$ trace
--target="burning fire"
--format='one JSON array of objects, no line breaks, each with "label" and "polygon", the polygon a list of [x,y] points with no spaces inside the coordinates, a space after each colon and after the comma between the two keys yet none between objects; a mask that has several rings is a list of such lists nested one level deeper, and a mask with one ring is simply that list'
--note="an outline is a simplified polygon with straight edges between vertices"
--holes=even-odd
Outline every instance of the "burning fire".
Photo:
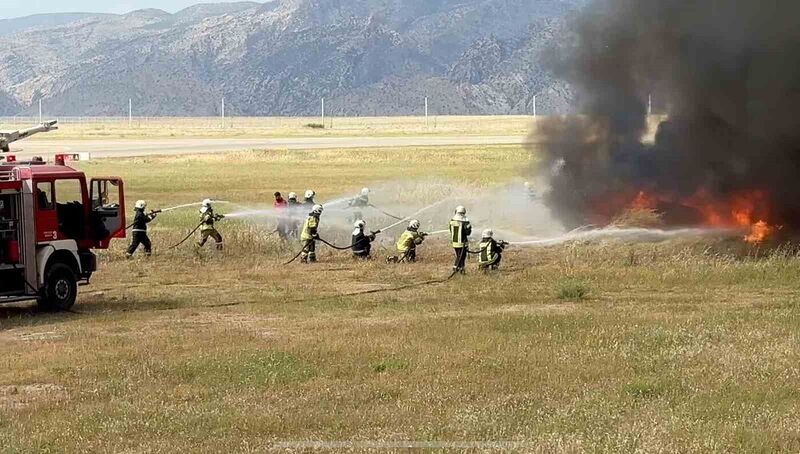
[{"label": "burning fire", "polygon": [[[775,232],[776,228],[768,223],[770,202],[768,192],[757,190],[742,192],[721,198],[702,188],[689,197],[676,197],[666,194],[656,194],[643,190],[635,194],[631,194],[627,197],[628,203],[623,206],[628,209],[654,210],[666,214],[671,211],[690,210],[700,218],[693,222],[712,227],[738,227],[749,229],[749,233],[742,237],[744,241],[754,244],[762,243]],[[607,212],[610,207],[605,205],[600,212]],[[617,198],[606,199],[614,202]]]},{"label": "burning fire", "polygon": [[767,239],[774,231],[774,228],[772,227],[764,221],[759,221],[751,226],[751,233],[743,238],[747,242],[756,244],[761,243]]}]

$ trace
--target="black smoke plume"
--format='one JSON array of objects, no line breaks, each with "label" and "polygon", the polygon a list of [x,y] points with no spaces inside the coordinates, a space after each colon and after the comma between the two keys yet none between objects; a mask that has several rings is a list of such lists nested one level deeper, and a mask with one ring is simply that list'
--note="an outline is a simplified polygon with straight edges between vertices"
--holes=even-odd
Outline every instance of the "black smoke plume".
[{"label": "black smoke plume", "polygon": [[[643,190],[660,196],[659,209],[671,224],[690,224],[701,221],[683,201],[701,192],[709,199],[724,201],[746,190],[763,194],[758,203],[759,216],[772,223],[800,227],[800,0],[600,0],[588,5],[572,25],[572,35],[553,52],[553,71],[573,84],[582,115],[547,120],[535,134],[543,135],[551,186],[547,204],[566,225],[578,225],[603,218]],[[648,136],[647,96],[652,95],[657,113],[663,113],[655,137]]]}]

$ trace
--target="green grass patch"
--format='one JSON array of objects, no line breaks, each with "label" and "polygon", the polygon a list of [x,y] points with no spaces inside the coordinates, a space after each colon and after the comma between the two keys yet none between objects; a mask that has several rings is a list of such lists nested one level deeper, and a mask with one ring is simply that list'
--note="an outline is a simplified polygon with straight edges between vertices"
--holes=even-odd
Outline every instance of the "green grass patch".
[{"label": "green grass patch", "polygon": [[586,299],[590,290],[588,284],[581,280],[575,279],[567,279],[559,282],[557,286],[557,298],[562,300],[571,301],[580,301]]},{"label": "green grass patch", "polygon": [[394,371],[405,370],[409,368],[409,362],[405,360],[397,358],[388,358],[377,362],[370,365],[371,370],[375,373],[382,373]]},{"label": "green grass patch", "polygon": [[181,381],[188,382],[193,382],[206,385],[228,385],[236,387],[269,387],[304,382],[316,375],[316,370],[310,365],[287,353],[269,350],[254,352],[226,352],[209,356],[203,354],[190,358],[177,366],[177,374]]}]

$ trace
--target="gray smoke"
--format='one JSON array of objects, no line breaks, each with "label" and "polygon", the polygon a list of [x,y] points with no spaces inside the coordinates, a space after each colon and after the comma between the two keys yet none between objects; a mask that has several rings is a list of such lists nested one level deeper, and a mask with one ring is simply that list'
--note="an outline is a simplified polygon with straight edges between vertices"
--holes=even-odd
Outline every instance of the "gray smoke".
[{"label": "gray smoke", "polygon": [[[691,224],[701,221],[695,204],[684,202],[702,192],[707,198],[724,203],[747,191],[759,191],[758,218],[800,228],[800,0],[602,0],[591,3],[573,23],[572,36],[552,53],[552,69],[573,84],[584,116],[547,120],[537,134],[545,134],[546,169],[558,168],[550,178],[549,206],[567,226],[600,221],[625,207],[641,190],[659,195],[659,209],[670,224]],[[647,100],[652,93],[657,112],[667,114],[654,138],[647,138]]]}]

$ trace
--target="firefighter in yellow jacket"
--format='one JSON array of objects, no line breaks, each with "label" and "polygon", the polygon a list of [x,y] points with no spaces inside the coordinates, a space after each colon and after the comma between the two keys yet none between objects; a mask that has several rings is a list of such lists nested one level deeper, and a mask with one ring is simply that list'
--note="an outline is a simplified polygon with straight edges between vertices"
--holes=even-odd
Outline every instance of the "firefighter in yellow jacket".
[{"label": "firefighter in yellow jacket", "polygon": [[211,199],[205,199],[200,210],[201,221],[201,225],[200,229],[201,237],[197,244],[198,247],[203,247],[209,238],[214,238],[216,249],[221,251],[223,248],[223,241],[222,237],[215,227],[215,223],[225,217],[223,215],[214,213]]},{"label": "firefighter in yellow jacket", "polygon": [[422,244],[427,234],[419,231],[420,223],[418,220],[410,220],[408,227],[399,238],[396,245],[399,256],[395,256],[389,257],[387,261],[391,263],[406,262],[416,262],[416,249],[418,245]]},{"label": "firefighter in yellow jacket", "polygon": [[482,232],[482,238],[478,255],[478,268],[485,271],[498,269],[502,259],[502,253],[508,244],[504,241],[498,241],[493,238],[494,235],[492,229],[487,229]]},{"label": "firefighter in yellow jacket", "polygon": [[303,226],[300,239],[303,245],[303,249],[301,255],[301,263],[312,263],[316,262],[316,241],[319,237],[318,232],[320,217],[323,211],[323,205],[316,204],[312,208]]},{"label": "firefighter in yellow jacket", "polygon": [[464,273],[466,261],[469,251],[469,237],[473,231],[470,222],[466,216],[466,208],[463,206],[458,206],[455,211],[455,214],[449,223],[449,228],[452,245],[455,255],[455,260],[453,268],[454,272]]}]

